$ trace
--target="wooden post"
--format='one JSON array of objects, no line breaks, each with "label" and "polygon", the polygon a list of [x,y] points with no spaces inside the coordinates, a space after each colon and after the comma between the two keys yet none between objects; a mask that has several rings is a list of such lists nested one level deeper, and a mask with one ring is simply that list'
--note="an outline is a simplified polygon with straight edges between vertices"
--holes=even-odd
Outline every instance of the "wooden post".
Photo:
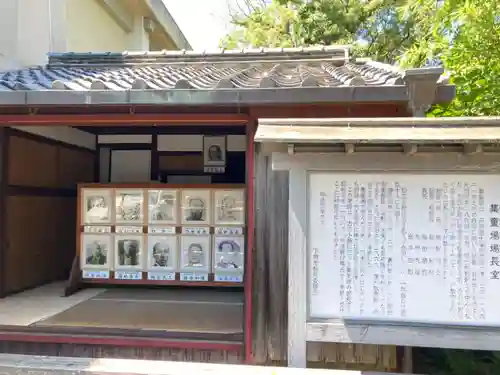
[{"label": "wooden post", "polygon": [[306,324],[307,318],[307,245],[306,241],[307,221],[307,197],[306,182],[307,174],[305,169],[291,167],[289,178],[289,219],[288,266],[289,270],[288,279],[288,352],[287,358],[289,367],[305,368],[307,364]]},{"label": "wooden post", "polygon": [[6,271],[7,267],[6,262],[6,256],[8,243],[7,222],[7,198],[8,176],[9,154],[9,128],[0,127],[0,298],[5,297],[6,287]]}]

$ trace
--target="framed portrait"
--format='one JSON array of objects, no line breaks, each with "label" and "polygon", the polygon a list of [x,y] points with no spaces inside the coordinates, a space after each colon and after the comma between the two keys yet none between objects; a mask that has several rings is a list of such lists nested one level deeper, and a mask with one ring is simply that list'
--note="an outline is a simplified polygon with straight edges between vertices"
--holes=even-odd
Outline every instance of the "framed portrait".
[{"label": "framed portrait", "polygon": [[148,223],[153,225],[158,224],[177,224],[178,220],[178,190],[147,190],[148,208]]},{"label": "framed portrait", "polygon": [[213,266],[215,271],[235,271],[242,272],[244,267],[244,254],[245,238],[241,236],[236,237],[214,236],[214,245]]},{"label": "framed portrait", "polygon": [[81,234],[81,251],[80,255],[81,259],[81,269],[109,269],[112,263],[110,258],[113,254],[112,249],[112,234]]},{"label": "framed portrait", "polygon": [[178,240],[179,242],[178,235],[168,235],[164,236],[158,235],[148,235],[148,269],[152,271],[175,271],[177,268],[177,255],[179,247]]},{"label": "framed portrait", "polygon": [[203,136],[203,142],[204,166],[226,166],[226,136]]},{"label": "framed portrait", "polygon": [[81,191],[81,199],[82,225],[95,224],[110,224],[112,221],[111,211],[112,203],[112,189],[89,189],[83,188]]},{"label": "framed portrait", "polygon": [[142,189],[115,189],[115,223],[143,225],[143,209],[144,193]]},{"label": "framed portrait", "polygon": [[211,190],[194,189],[192,190],[182,190],[182,224],[193,225],[209,225],[211,216]]},{"label": "framed portrait", "polygon": [[115,235],[115,269],[135,269],[140,270],[142,267],[143,243],[144,239],[143,235],[131,234],[121,234],[119,235]]},{"label": "framed portrait", "polygon": [[181,236],[181,250],[180,269],[186,271],[203,271],[208,272],[210,268],[210,236]]},{"label": "framed portrait", "polygon": [[215,190],[214,195],[215,206],[214,211],[214,221],[215,225],[244,225],[245,221],[245,192],[242,188],[238,190]]}]

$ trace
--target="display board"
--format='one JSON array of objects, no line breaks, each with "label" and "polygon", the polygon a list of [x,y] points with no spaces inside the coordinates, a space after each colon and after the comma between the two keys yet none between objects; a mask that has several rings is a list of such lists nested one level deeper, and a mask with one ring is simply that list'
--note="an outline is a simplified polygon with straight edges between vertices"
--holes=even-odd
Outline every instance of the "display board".
[{"label": "display board", "polygon": [[332,318],[337,317],[432,323],[484,325],[500,325],[500,302],[498,295],[500,282],[500,176],[472,174],[380,174],[313,172],[308,177],[308,249],[309,313],[312,318]]},{"label": "display board", "polygon": [[130,185],[94,184],[79,187],[79,249],[83,279],[102,281],[116,280],[141,283],[198,282],[243,283],[244,262],[245,190],[241,188],[209,188],[205,186],[156,184],[151,186]]}]

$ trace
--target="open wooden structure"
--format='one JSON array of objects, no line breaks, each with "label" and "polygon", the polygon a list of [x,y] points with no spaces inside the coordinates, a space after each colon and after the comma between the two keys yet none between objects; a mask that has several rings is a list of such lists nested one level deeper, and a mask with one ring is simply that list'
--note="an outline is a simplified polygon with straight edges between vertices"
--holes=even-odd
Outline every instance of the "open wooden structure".
[{"label": "open wooden structure", "polygon": [[[203,297],[191,295],[200,291],[145,290],[121,290],[85,289],[68,297],[78,309],[80,297],[94,305],[94,310],[105,314],[106,292],[121,306],[127,302],[136,313],[144,306],[141,295],[158,293],[149,299],[152,304],[167,300],[182,305],[182,297],[198,304],[200,298],[214,298],[209,309],[223,321],[228,321],[213,306],[230,304],[229,316],[238,316],[240,327],[228,333],[216,329],[212,334],[183,323],[183,330],[167,329],[171,334],[151,334],[140,330],[142,322],[112,330],[96,332],[90,321],[71,325],[40,325],[40,317],[1,326],[2,351],[28,353],[42,350],[46,353],[97,356],[120,353],[121,357],[150,357],[223,362],[284,363],[287,345],[288,222],[287,218],[288,172],[272,171],[270,154],[276,146],[254,145],[254,138],[260,118],[327,118],[358,117],[369,119],[403,117],[422,114],[432,103],[447,103],[454,97],[454,87],[441,78],[441,68],[401,69],[370,61],[352,60],[346,47],[322,47],[310,49],[268,49],[195,53],[191,52],[51,55],[47,66],[0,74],[0,139],[1,145],[0,226],[0,295],[6,296],[58,280],[70,278],[73,288],[81,280],[75,255],[77,217],[76,186],[83,183],[138,182],[119,180],[114,174],[110,154],[133,151],[148,151],[148,180],[140,183],[165,182],[163,176],[212,176],[212,184],[243,183],[246,191],[246,257],[244,284],[214,297],[213,290]],[[307,348],[310,362],[331,362],[333,366],[393,370],[399,368],[397,347],[314,343]],[[226,168],[223,174],[205,172],[198,137],[225,136],[228,140]],[[285,124],[279,137],[294,137],[295,130]],[[119,165],[130,164],[130,171],[138,158],[133,156]],[[187,310],[179,308],[170,316],[183,316]],[[350,154],[354,147],[347,142],[342,150]],[[7,306],[13,298],[21,298],[22,293],[4,299]],[[57,313],[69,313],[66,303]],[[54,303],[62,303],[53,294]]]},{"label": "open wooden structure", "polygon": [[[411,347],[424,347],[479,350],[496,350],[500,349],[495,298],[488,294],[488,289],[496,290],[497,268],[497,189],[500,155],[500,119],[495,117],[474,118],[298,119],[260,119],[255,140],[265,149],[273,152],[269,156],[273,171],[288,173],[288,196],[279,212],[288,212],[289,303],[288,308],[288,361],[290,366],[305,367],[308,359],[308,345],[322,343],[377,344],[406,345],[405,372],[411,372]],[[340,265],[338,270],[328,268],[328,273],[342,273],[344,266],[356,275],[353,287],[353,302],[343,296],[343,288],[351,289],[342,275],[337,282],[321,283],[321,263],[327,255]],[[393,186],[400,187],[401,191],[417,191],[423,196],[411,195],[413,203],[396,208],[401,200],[390,196]],[[449,279],[452,284],[438,298],[449,299],[452,307],[436,302],[439,289]],[[350,244],[354,262],[343,256],[342,240]],[[324,291],[339,288],[341,296],[334,302],[323,302],[333,296]],[[365,214],[374,208],[380,220],[375,229],[367,231],[377,220]],[[334,231],[322,227],[335,210]],[[458,206],[461,213],[451,229],[446,226]],[[373,302],[364,296],[365,284],[367,290],[377,288]],[[352,203],[345,204],[340,192],[343,183]],[[371,195],[372,180],[386,192]],[[400,246],[397,242],[400,229],[399,225],[404,225],[404,243]],[[407,309],[391,285],[401,288],[401,299],[414,307]],[[383,241],[372,245],[370,237],[378,236],[381,229]],[[441,232],[445,233],[443,256],[439,245]],[[342,233],[340,228],[348,221],[353,228]],[[372,257],[385,264],[380,268],[372,265]],[[372,272],[376,275],[370,283],[364,278]],[[398,218],[399,210],[413,219]],[[458,267],[462,276],[454,276],[454,267]],[[440,190],[442,197],[427,197]],[[433,209],[432,200],[438,201],[436,214]],[[359,214],[348,213],[350,204]],[[424,300],[419,300],[418,292],[423,292]],[[358,192],[366,189],[369,193],[365,196]],[[427,224],[426,219],[435,226],[433,230]],[[396,275],[396,281],[392,280],[391,272]],[[460,260],[453,264],[454,256]]]}]

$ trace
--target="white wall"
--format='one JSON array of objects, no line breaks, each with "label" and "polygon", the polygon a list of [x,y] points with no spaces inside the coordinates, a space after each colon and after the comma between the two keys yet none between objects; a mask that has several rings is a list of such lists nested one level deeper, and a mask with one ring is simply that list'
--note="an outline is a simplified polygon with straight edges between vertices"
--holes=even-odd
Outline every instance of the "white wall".
[{"label": "white wall", "polygon": [[128,33],[118,25],[112,17],[94,0],[67,0],[65,15],[67,24],[66,45],[67,50],[73,52],[121,52],[127,50],[128,44]]},{"label": "white wall", "polygon": [[[150,167],[151,155],[150,151],[142,150],[114,150],[110,152],[110,148],[101,147],[100,152],[100,182],[104,183],[111,182],[119,183],[120,182],[150,182]],[[203,135],[158,135],[158,150],[176,152],[180,151],[189,152],[203,152]],[[125,144],[151,144],[152,140],[152,135],[100,135],[97,142],[102,145]],[[227,138],[227,151],[246,151],[246,135],[229,135]],[[182,176],[177,183],[210,183],[210,176]]]},{"label": "white wall", "polygon": [[36,126],[14,126],[12,128],[47,138],[89,149],[94,150],[96,149],[96,136],[92,134],[76,129],[69,127],[58,127]]},{"label": "white wall", "polygon": [[[203,151],[203,135],[158,135],[158,151],[164,151]],[[246,135],[229,135],[227,138],[227,152],[242,151],[246,150]]]},{"label": "white wall", "polygon": [[16,43],[17,39],[17,18],[18,0],[0,0],[0,69],[13,69],[20,63],[16,58],[17,47]]},{"label": "white wall", "polygon": [[0,70],[8,70],[37,65],[44,65],[47,61],[47,53],[52,52],[121,52],[127,50],[149,50],[149,36],[144,29],[142,15],[136,14],[134,21],[134,26],[131,32],[125,31],[106,11],[96,0],[0,0]]}]

